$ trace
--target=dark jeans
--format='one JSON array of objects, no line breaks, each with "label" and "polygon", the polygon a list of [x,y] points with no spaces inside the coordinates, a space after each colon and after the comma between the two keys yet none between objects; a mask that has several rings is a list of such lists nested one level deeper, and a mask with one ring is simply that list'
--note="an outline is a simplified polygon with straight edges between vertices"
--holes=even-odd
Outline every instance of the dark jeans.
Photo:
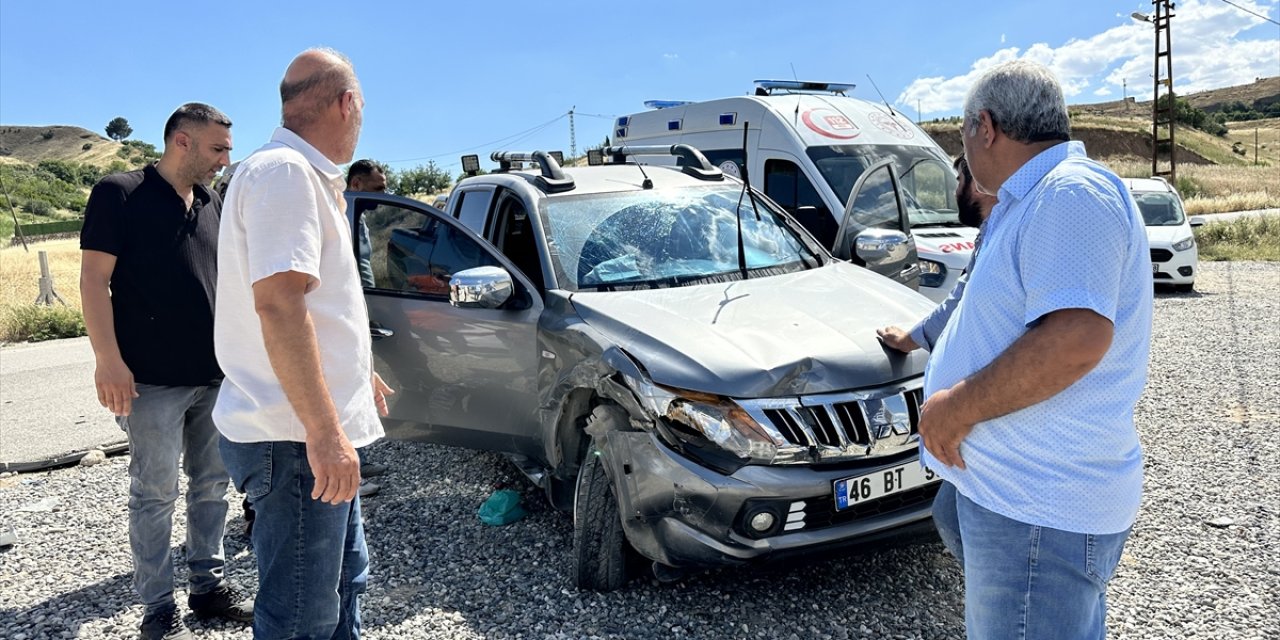
[{"label": "dark jeans", "polygon": [[237,488],[245,493],[256,515],[251,538],[258,563],[259,587],[255,602],[254,635],[255,640],[294,639],[359,639],[361,626],[357,595],[366,592],[368,560],[358,495],[352,502],[335,506],[310,498],[315,480],[307,460],[305,444],[293,442],[236,443],[221,438],[222,457]]}]

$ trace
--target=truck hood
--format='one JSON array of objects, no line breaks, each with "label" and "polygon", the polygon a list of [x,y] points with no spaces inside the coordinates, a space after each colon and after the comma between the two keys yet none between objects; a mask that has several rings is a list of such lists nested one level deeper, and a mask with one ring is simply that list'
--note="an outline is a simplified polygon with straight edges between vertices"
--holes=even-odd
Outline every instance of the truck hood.
[{"label": "truck hood", "polygon": [[916,239],[918,252],[920,257],[943,263],[949,268],[962,269],[968,265],[977,235],[977,229],[969,227],[927,227],[925,228],[913,228],[912,233]]},{"label": "truck hood", "polygon": [[933,309],[933,303],[919,294],[884,277],[847,263],[834,263],[823,268],[753,280],[644,291],[575,293],[570,300],[581,319],[635,358],[657,384],[739,398],[764,398],[831,392],[884,384],[922,374],[927,353],[902,354],[881,345],[874,330],[892,324],[907,329]]}]

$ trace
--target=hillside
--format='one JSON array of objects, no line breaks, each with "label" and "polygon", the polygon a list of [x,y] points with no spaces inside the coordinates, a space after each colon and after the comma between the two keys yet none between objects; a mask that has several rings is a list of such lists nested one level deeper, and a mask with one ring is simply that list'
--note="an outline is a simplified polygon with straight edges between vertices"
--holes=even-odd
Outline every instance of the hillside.
[{"label": "hillside", "polygon": [[[1188,101],[1194,107],[1210,112],[1218,111],[1224,106],[1238,101],[1259,109],[1280,102],[1280,76],[1265,78],[1259,78],[1253,83],[1209,90],[1178,96]],[[1149,118],[1151,113],[1151,101],[1139,102],[1130,97],[1128,100],[1119,100],[1090,104],[1076,105],[1071,108],[1081,112],[1096,115],[1127,116],[1145,116]]]},{"label": "hillside", "polygon": [[103,169],[109,168],[113,161],[120,160],[119,151],[124,145],[81,127],[60,125],[42,126],[22,126],[0,125],[0,157],[7,161],[18,161],[35,164],[42,160],[61,160],[90,164]]}]

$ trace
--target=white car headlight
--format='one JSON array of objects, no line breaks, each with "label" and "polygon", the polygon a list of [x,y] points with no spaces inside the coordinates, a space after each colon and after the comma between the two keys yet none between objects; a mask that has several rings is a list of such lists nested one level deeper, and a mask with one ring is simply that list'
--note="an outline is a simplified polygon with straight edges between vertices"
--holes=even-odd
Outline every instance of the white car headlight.
[{"label": "white car headlight", "polygon": [[1172,248],[1176,251],[1185,251],[1195,247],[1195,241],[1194,236],[1189,236],[1184,239],[1178,241],[1172,244]]},{"label": "white car headlight", "polygon": [[706,393],[668,388],[628,376],[624,376],[630,387],[635,390],[642,405],[654,418],[665,418],[679,428],[706,441],[744,461],[767,463],[774,461],[779,443],[738,404],[727,398]]}]

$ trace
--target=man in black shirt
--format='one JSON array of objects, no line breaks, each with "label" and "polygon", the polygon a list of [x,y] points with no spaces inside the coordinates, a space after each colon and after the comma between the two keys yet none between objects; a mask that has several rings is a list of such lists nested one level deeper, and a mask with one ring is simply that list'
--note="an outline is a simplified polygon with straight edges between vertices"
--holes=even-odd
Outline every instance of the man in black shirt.
[{"label": "man in black shirt", "polygon": [[106,176],[93,189],[86,208],[82,235],[81,294],[85,321],[96,358],[95,383],[100,403],[114,413],[128,437],[131,452],[129,526],[135,585],[145,607],[141,638],[173,639],[191,637],[176,610],[170,549],[173,511],[178,494],[179,457],[184,458],[188,478],[187,523],[188,605],[198,617],[218,616],[245,622],[252,620],[252,602],[224,580],[223,536],[227,509],[225,494],[230,479],[219,454],[218,433],[210,415],[223,375],[214,356],[212,328],[221,199],[205,185],[229,162],[231,121],[217,109],[201,103],[187,103],[173,113],[164,127],[164,153],[159,161],[140,170]]}]

